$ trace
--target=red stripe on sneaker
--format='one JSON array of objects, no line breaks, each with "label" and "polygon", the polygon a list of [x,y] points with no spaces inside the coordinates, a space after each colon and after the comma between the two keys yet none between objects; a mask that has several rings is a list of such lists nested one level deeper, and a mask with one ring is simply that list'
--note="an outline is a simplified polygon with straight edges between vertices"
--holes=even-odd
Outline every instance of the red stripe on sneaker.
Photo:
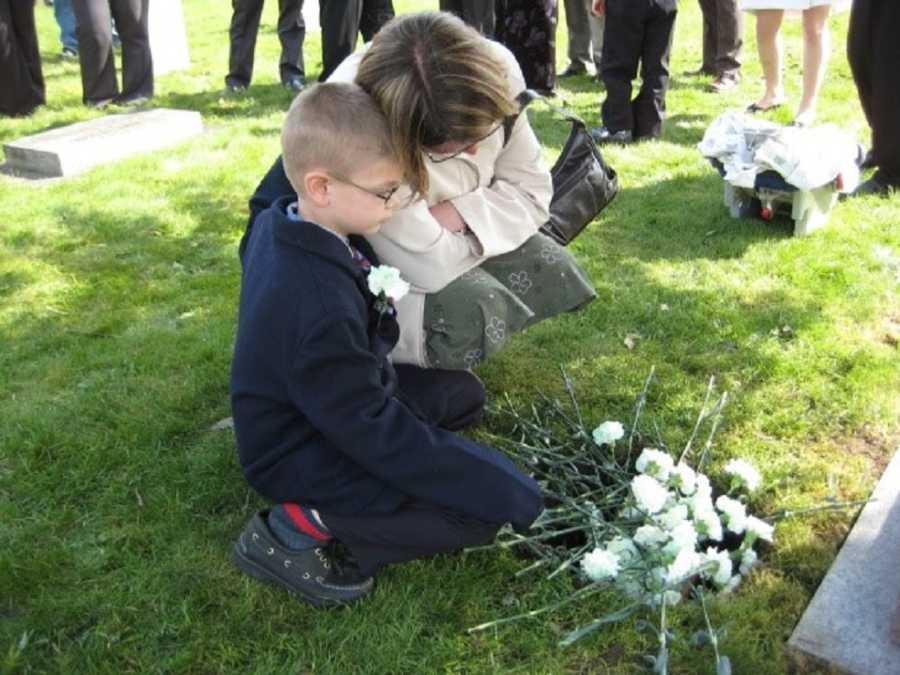
[{"label": "red stripe on sneaker", "polygon": [[330,535],[324,532],[315,525],[308,519],[299,505],[294,503],[284,503],[283,507],[295,526],[302,532],[320,541],[326,541],[330,539]]}]

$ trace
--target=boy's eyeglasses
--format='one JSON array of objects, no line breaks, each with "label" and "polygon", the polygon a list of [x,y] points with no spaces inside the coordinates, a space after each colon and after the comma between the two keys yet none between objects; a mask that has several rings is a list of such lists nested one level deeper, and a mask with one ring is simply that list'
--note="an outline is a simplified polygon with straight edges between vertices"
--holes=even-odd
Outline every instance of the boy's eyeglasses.
[{"label": "boy's eyeglasses", "polygon": [[387,190],[381,191],[376,191],[358,184],[339,174],[332,174],[332,178],[337,181],[351,186],[359,190],[382,200],[386,209],[393,209],[404,208],[409,205],[414,201],[415,195],[407,185],[401,184]]},{"label": "boy's eyeglasses", "polygon": [[445,162],[458,156],[470,149],[471,147],[483,142],[503,127],[507,122],[507,118],[504,118],[486,134],[478,139],[470,142],[459,150],[452,153],[434,153],[427,150],[423,151],[432,163],[438,163]]}]

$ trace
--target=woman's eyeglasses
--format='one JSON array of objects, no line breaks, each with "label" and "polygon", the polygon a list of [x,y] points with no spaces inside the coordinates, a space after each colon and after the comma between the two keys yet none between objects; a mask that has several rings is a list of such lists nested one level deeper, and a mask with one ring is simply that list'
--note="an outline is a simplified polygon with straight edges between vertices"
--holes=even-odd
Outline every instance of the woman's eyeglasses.
[{"label": "woman's eyeglasses", "polygon": [[426,155],[432,163],[439,163],[447,161],[456,157],[467,151],[474,146],[484,141],[506,125],[508,118],[504,118],[485,135],[468,143],[460,149],[451,153],[437,153],[425,150]]}]

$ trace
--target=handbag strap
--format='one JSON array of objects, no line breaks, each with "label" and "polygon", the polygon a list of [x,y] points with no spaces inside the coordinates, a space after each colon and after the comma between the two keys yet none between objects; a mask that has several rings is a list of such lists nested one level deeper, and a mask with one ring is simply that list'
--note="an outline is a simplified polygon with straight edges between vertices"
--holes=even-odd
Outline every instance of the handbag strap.
[{"label": "handbag strap", "polygon": [[519,117],[532,102],[539,99],[551,110],[574,125],[578,125],[586,128],[586,124],[582,118],[567,108],[556,106],[551,103],[543,96],[533,89],[524,89],[515,99],[519,106],[519,112],[506,118],[505,117],[503,125],[504,133],[503,147],[507,146],[513,128]]}]

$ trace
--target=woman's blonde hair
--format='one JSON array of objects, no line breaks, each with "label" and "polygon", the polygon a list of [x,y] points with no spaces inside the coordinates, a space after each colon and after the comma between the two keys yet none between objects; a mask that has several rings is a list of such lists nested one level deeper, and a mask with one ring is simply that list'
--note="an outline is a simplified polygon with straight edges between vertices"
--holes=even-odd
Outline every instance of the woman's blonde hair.
[{"label": "woman's blonde hair", "polygon": [[494,55],[488,42],[476,31],[451,14],[442,12],[422,12],[398,16],[380,30],[359,65],[356,82],[374,98],[386,116],[407,179],[416,191],[424,193],[429,188],[423,150],[449,142],[471,142],[485,136],[502,120],[518,110],[511,98],[504,64]]}]

